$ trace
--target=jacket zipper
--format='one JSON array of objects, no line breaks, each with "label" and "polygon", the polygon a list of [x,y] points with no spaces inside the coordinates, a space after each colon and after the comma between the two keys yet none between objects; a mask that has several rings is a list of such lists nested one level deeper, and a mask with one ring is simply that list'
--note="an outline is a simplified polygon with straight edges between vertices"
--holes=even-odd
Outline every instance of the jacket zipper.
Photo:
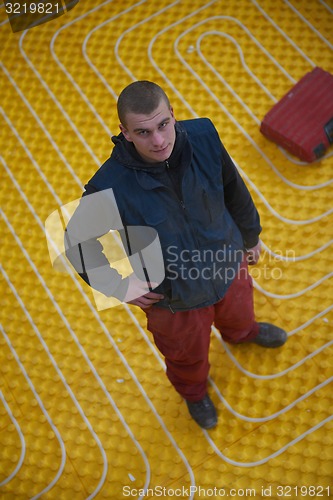
[{"label": "jacket zipper", "polygon": [[[179,200],[181,206],[184,211],[186,209],[184,201],[180,198],[179,198],[178,194],[174,191],[178,200]],[[169,160],[165,160],[165,164],[167,169],[169,170],[170,169],[170,165],[168,161]]]},{"label": "jacket zipper", "polygon": [[[179,197],[175,189],[172,191],[176,194],[175,195],[179,201],[181,206],[184,211],[185,209],[185,205],[184,201],[180,198]],[[170,303],[169,302],[168,307],[172,314],[175,314],[175,312]],[[170,165],[167,159],[165,162],[166,167],[169,171],[170,168]]]},{"label": "jacket zipper", "polygon": [[171,305],[169,303],[168,307],[172,313],[173,314],[175,314],[175,312]]},{"label": "jacket zipper", "polygon": [[210,222],[214,221],[213,220],[211,212],[209,206],[208,199],[208,195],[206,191],[204,189],[203,191],[203,200],[204,206],[207,211],[209,214]]}]

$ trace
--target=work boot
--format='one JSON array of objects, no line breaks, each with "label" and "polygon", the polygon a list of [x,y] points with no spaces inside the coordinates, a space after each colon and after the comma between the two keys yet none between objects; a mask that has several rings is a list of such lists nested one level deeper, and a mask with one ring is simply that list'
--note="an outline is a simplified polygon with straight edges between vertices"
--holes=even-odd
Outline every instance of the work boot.
[{"label": "work boot", "polygon": [[273,348],[282,346],[286,342],[287,338],[287,333],[282,329],[272,324],[268,323],[259,323],[259,334],[253,339],[249,342],[255,343],[261,346],[266,347]]},{"label": "work boot", "polygon": [[207,393],[206,395],[202,400],[194,402],[189,401],[185,400],[187,405],[190,413],[192,417],[196,422],[199,426],[205,429],[209,429],[213,427],[217,424],[217,415],[215,407]]}]

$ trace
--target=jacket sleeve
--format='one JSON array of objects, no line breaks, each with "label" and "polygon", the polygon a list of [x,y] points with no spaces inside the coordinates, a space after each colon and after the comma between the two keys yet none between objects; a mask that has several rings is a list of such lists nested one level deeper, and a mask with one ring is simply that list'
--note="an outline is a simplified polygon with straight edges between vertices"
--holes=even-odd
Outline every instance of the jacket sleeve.
[{"label": "jacket sleeve", "polygon": [[254,247],[259,242],[259,235],[262,229],[260,223],[260,218],[251,196],[233,161],[230,157],[222,143],[221,142],[222,154],[222,174],[224,186],[224,190],[225,204],[242,235],[245,248],[249,249]]},{"label": "jacket sleeve", "polygon": [[66,256],[82,279],[89,285],[100,292],[109,297],[115,297],[121,301],[124,299],[128,288],[128,278],[123,279],[121,275],[116,269],[112,268],[109,261],[104,253],[104,248],[98,238],[106,234],[112,229],[122,229],[121,220],[111,193],[107,193],[107,191],[94,192],[86,186],[86,190],[82,197],[78,206],[69,221],[65,230],[65,242]]}]

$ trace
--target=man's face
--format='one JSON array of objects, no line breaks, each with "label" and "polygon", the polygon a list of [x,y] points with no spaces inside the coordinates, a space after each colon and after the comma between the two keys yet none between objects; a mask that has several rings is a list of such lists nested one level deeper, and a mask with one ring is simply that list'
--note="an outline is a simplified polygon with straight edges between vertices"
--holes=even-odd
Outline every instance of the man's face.
[{"label": "man's face", "polygon": [[120,124],[120,129],[127,140],[133,143],[139,155],[148,163],[155,163],[164,161],[168,159],[174,147],[176,135],[175,130],[175,120],[172,108],[168,107],[167,103],[161,99],[159,106],[149,115],[129,113],[126,114],[126,126]]}]

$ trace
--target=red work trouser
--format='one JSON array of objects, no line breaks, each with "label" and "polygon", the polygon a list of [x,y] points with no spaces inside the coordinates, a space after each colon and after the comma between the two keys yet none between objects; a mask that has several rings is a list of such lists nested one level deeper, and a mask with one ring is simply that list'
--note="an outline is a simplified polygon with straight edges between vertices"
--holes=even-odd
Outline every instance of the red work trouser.
[{"label": "red work trouser", "polygon": [[220,332],[224,340],[230,343],[239,343],[251,340],[258,334],[259,328],[255,320],[253,302],[253,288],[252,279],[247,270],[247,263],[243,262],[237,277],[233,281],[222,300],[213,305],[193,310],[172,313],[169,309],[153,307],[147,312],[147,328],[153,335],[156,346],[165,357],[168,378],[175,388],[185,400],[197,401],[203,398],[207,391],[207,380],[210,366],[208,361],[211,327],[213,323]]}]

